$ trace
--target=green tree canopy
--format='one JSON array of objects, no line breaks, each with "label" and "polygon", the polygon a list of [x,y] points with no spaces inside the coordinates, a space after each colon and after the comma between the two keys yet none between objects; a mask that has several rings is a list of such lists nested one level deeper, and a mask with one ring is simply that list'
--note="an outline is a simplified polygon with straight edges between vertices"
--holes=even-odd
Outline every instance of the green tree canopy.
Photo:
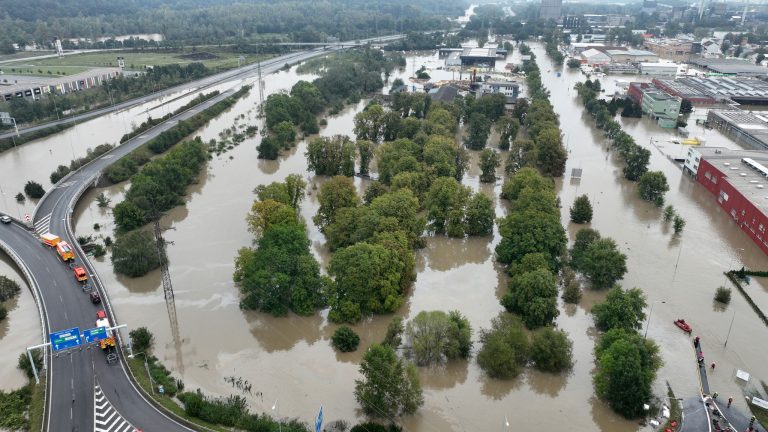
[{"label": "green tree canopy", "polygon": [[423,366],[442,361],[446,359],[469,358],[472,346],[471,336],[472,330],[468,320],[459,311],[453,311],[448,314],[441,311],[422,311],[408,323],[405,329],[405,333],[411,349],[410,353],[417,365]]},{"label": "green tree canopy", "polygon": [[359,369],[363,379],[356,380],[354,393],[357,400],[366,414],[372,417],[390,418],[407,414],[413,414],[424,402],[417,371],[415,367],[399,358],[391,347],[374,343],[365,353]]},{"label": "green tree canopy", "polygon": [[374,313],[383,313],[392,312],[401,306],[403,300],[401,283],[405,266],[397,252],[378,244],[361,242],[337,251],[332,255],[327,271],[334,279],[330,294],[331,309],[329,319],[335,322],[357,322],[364,316]]},{"label": "green tree canopy", "polygon": [[480,341],[482,346],[477,355],[478,364],[491,378],[510,379],[516,377],[520,372],[527,360],[530,347],[527,336],[518,318],[506,313],[503,313],[491,321],[491,328],[480,330]]},{"label": "green tree canopy", "polygon": [[644,339],[634,331],[617,328],[606,333],[601,337],[595,348],[595,354],[597,369],[594,378],[596,392],[599,397],[607,401],[613,410],[627,418],[631,419],[638,418],[645,415],[644,405],[652,398],[652,384],[655,379],[657,370],[661,367],[662,363],[658,353],[658,348],[653,341]]},{"label": "green tree canopy", "polygon": [[589,279],[594,288],[605,288],[612,287],[616,281],[622,278],[627,271],[626,264],[626,255],[619,251],[614,240],[609,238],[602,238],[594,241],[589,245],[580,260],[579,268],[584,275]]},{"label": "green tree canopy", "polygon": [[566,334],[563,330],[556,330],[550,326],[542,328],[534,334],[530,351],[530,357],[537,369],[547,372],[559,372],[570,369],[573,363],[572,358],[572,350],[573,344]]},{"label": "green tree canopy", "polygon": [[116,240],[112,247],[112,251],[111,260],[116,272],[131,277],[143,276],[160,265],[160,257],[155,244],[154,236],[150,232],[139,230],[134,230],[117,236]]},{"label": "green tree canopy", "polygon": [[578,224],[582,224],[591,222],[593,214],[592,206],[587,195],[582,195],[577,197],[573,205],[570,210],[570,217],[571,221]]},{"label": "green tree canopy", "polygon": [[359,198],[357,194],[355,186],[351,178],[343,176],[336,176],[323,183],[317,196],[318,201],[320,205],[317,213],[312,220],[318,228],[322,231],[333,222],[337,212],[342,208],[349,207],[355,207],[359,205]]},{"label": "green tree canopy", "polygon": [[509,281],[509,292],[504,296],[502,303],[507,311],[520,314],[525,325],[529,328],[533,328],[548,325],[560,314],[557,308],[557,284],[554,275],[547,269],[537,269],[532,271],[517,274]]},{"label": "green tree canopy", "polygon": [[640,289],[636,288],[625,290],[620,286],[617,285],[609,291],[605,301],[594,306],[591,312],[594,317],[596,327],[600,330],[606,332],[613,329],[624,329],[629,331],[633,330],[640,329],[646,316],[644,310],[647,305],[645,295]]}]

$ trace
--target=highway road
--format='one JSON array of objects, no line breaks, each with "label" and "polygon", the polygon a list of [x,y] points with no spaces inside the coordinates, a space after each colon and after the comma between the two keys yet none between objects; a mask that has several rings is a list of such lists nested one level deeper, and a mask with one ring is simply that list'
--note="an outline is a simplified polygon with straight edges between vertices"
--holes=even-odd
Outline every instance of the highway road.
[{"label": "highway road", "polygon": [[[249,65],[216,74],[194,81],[163,90],[138,98],[73,116],[32,126],[19,128],[19,134],[25,134],[53,126],[80,122],[113,112],[130,108],[168,95],[187,90],[198,91],[225,81],[252,76],[258,69],[260,63],[254,63]],[[263,73],[277,65],[281,67],[288,63],[292,64],[320,54],[354,46],[358,41],[342,42],[331,45],[327,50],[321,47],[306,51],[291,53],[263,61],[261,65]],[[359,43],[376,42],[387,42],[399,39],[403,36],[395,35],[363,40]],[[15,130],[0,134],[0,139],[16,136]],[[305,57],[310,53],[311,57]]]},{"label": "highway road", "polygon": [[[79,326],[81,330],[94,327],[96,310],[105,309],[112,324],[126,324],[137,328],[141,323],[121,323],[110,305],[107,293],[94,269],[77,245],[71,218],[74,207],[82,194],[96,182],[104,169],[119,159],[171,127],[234,93],[242,84],[242,79],[253,75],[256,67],[250,66],[187,84],[186,88],[231,82],[231,87],[215,97],[176,116],[114,149],[63,179],[40,200],[33,216],[34,231],[18,221],[0,227],[0,246],[20,262],[30,284],[40,297],[38,304],[43,313],[44,331],[57,331]],[[190,429],[156,409],[133,384],[123,360],[126,353],[121,353],[120,362],[109,364],[98,348],[78,349],[50,358],[48,364],[48,391],[45,429],[53,431],[131,431],[138,429],[149,431],[185,431]],[[76,281],[69,267],[59,260],[54,251],[42,245],[37,236],[47,232],[55,233],[77,249],[77,264],[85,267],[90,276],[91,285],[101,294],[103,304],[95,307]],[[262,63],[262,74],[270,74],[280,69],[287,63],[297,63],[341,48],[335,47],[327,51],[322,48],[281,56]],[[383,38],[392,41],[398,37]]]}]

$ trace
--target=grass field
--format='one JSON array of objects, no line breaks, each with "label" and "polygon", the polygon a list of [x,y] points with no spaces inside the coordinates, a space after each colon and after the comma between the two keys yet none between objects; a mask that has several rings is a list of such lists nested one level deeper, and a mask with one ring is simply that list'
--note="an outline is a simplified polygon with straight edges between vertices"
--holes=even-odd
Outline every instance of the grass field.
[{"label": "grass field", "polygon": [[[80,68],[84,69],[99,67],[117,67],[117,56],[124,57],[126,70],[141,70],[148,66],[175,64],[183,65],[193,62],[203,62],[208,68],[219,69],[228,69],[238,66],[238,54],[213,50],[202,50],[197,51],[169,52],[141,51],[137,52],[119,51],[88,53],[67,56],[60,58],[54,58],[42,59],[32,62],[21,61],[3,65],[2,69],[8,70],[14,67],[35,71],[39,69],[47,73],[47,70],[65,70],[69,73],[70,68]],[[266,55],[246,55],[244,64],[251,63],[271,57]]]},{"label": "grass field", "polygon": [[[72,75],[80,73],[90,69],[89,67],[79,66],[43,66],[20,62],[4,65],[0,65],[0,70],[4,74],[39,76],[59,76]],[[0,80],[2,79],[0,75]]]}]

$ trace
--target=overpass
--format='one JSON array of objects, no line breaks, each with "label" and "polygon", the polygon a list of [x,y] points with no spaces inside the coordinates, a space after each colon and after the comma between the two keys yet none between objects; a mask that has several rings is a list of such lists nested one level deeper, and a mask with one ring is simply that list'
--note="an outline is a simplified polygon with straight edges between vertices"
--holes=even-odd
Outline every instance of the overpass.
[{"label": "overpass", "polygon": [[[56,233],[75,248],[78,265],[82,265],[89,274],[93,286],[101,295],[103,307],[113,325],[120,322],[110,303],[108,294],[98,275],[77,242],[72,223],[73,209],[84,192],[95,184],[104,169],[132,151],[183,120],[231,95],[240,84],[236,79],[251,76],[254,71],[253,65],[200,80],[210,85],[231,79],[231,86],[219,95],[181,113],[117,147],[64,178],[45,194],[36,207],[33,218],[34,230],[19,221],[0,227],[0,246],[19,266],[31,289],[38,305],[45,343],[49,332],[76,327],[83,329],[94,327],[96,310],[102,308],[93,305],[81,291],[68,266],[62,263],[54,252],[41,244],[37,236],[48,231]],[[159,407],[137,384],[125,362],[122,342],[118,344],[120,362],[109,364],[97,349],[76,349],[57,355],[46,352],[45,361],[47,366],[46,399],[43,430],[92,431],[132,430],[139,429],[150,431],[193,431],[194,426]],[[321,48],[274,58],[262,64],[262,73],[267,74],[280,70],[286,63],[295,63],[330,52]],[[198,81],[187,86],[203,85]]]}]

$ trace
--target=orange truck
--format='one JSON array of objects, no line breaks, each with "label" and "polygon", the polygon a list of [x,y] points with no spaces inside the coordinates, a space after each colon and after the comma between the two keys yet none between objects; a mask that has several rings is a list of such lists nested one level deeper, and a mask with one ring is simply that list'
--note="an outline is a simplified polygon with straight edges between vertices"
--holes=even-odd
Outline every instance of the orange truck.
[{"label": "orange truck", "polygon": [[64,262],[74,261],[75,257],[74,252],[70,245],[64,241],[60,241],[55,246],[56,250],[60,257]]},{"label": "orange truck", "polygon": [[[99,341],[100,348],[106,352],[112,351],[115,347],[115,338],[112,334],[111,330],[107,330],[107,338]],[[104,311],[101,310],[97,312],[97,316],[96,327],[102,327],[108,329],[110,326],[109,322]]]},{"label": "orange truck", "polygon": [[87,282],[88,278],[88,277],[87,273],[83,267],[78,266],[73,269],[73,274],[77,281],[83,283],[83,282]]},{"label": "orange truck", "polygon": [[42,243],[50,247],[54,247],[61,241],[60,237],[54,234],[50,233],[46,233],[41,236]]}]

